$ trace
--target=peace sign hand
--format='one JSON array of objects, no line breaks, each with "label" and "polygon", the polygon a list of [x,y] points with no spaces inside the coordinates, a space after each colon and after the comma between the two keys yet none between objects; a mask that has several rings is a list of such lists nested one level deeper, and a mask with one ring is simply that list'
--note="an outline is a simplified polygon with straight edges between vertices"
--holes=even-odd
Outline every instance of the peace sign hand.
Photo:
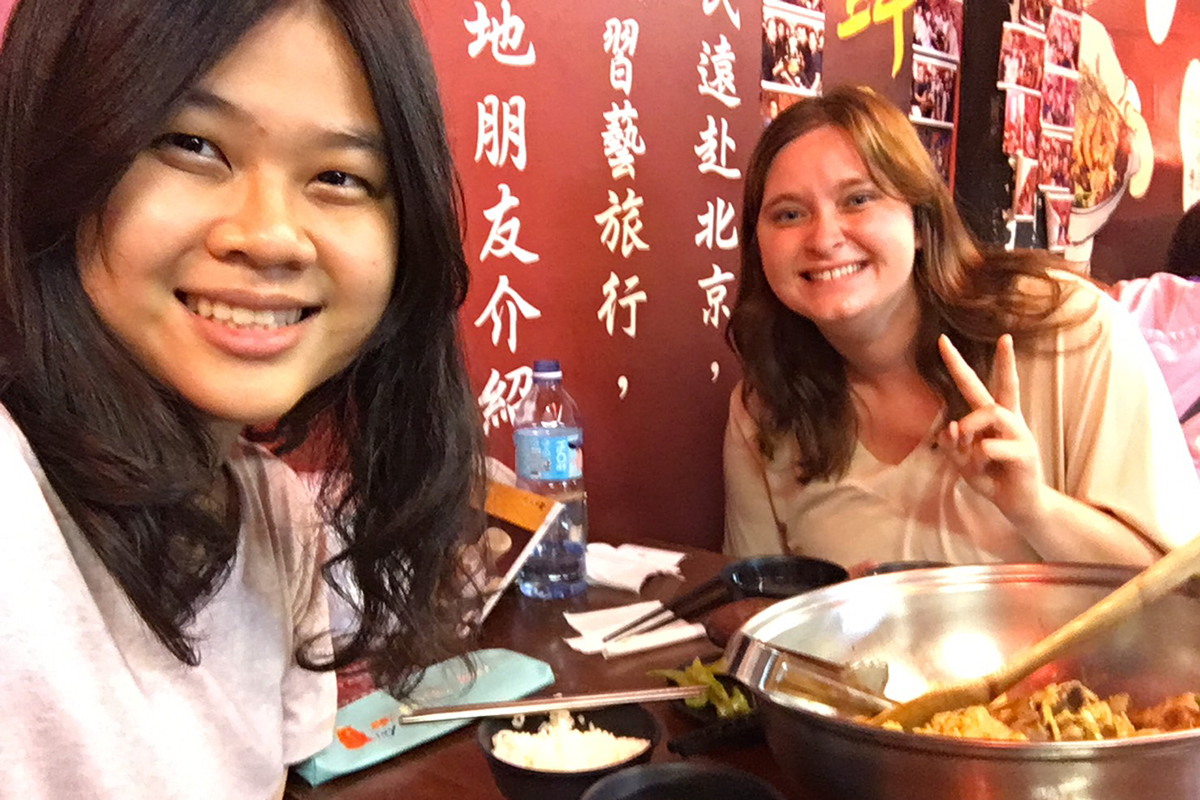
[{"label": "peace sign hand", "polygon": [[970,486],[986,497],[1014,524],[1020,524],[1037,517],[1043,505],[1043,491],[1045,487],[1037,445],[1023,417],[1020,405],[1020,392],[1012,336],[1006,333],[998,340],[992,375],[993,395],[945,335],[939,338],[940,353],[952,377],[972,410],[960,420],[950,422],[940,435],[940,444]]}]

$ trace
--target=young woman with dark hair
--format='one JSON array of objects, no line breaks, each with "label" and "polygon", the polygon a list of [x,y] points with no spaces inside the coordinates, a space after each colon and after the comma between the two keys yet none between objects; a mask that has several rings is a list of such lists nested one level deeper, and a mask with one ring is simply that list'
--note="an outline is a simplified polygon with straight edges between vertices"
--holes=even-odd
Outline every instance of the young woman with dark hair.
[{"label": "young woman with dark hair", "polygon": [[[745,380],[733,392],[725,445],[726,551],[739,555],[787,550],[854,565],[863,562],[913,559],[958,562],[1061,560],[1143,563],[1195,533],[1194,499],[1200,491],[1162,381],[1137,331],[1099,290],[1063,272],[1047,253],[981,250],[966,230],[943,183],[903,113],[867,89],[844,87],[794,105],[762,133],[747,173],[743,214],[741,283],[728,334],[744,365]],[[976,376],[991,374],[990,388]]]},{"label": "young woman with dark hair", "polygon": [[[6,518],[5,578],[0,584],[0,703],[8,718],[0,739],[1,797],[266,798],[281,791],[285,768],[328,743],[336,704],[332,669],[363,659],[389,684],[411,681],[420,668],[462,649],[457,630],[473,602],[458,576],[458,549],[483,529],[469,502],[483,480],[480,433],[459,347],[457,316],[469,279],[460,239],[457,193],[432,68],[417,24],[403,0],[20,0],[0,53],[0,389],[0,493]],[[242,435],[252,429],[278,449],[320,442],[328,477],[316,506],[284,463]],[[341,640],[331,642],[325,596],[327,581],[356,607],[358,626]],[[332,566],[352,584],[336,585]]]}]

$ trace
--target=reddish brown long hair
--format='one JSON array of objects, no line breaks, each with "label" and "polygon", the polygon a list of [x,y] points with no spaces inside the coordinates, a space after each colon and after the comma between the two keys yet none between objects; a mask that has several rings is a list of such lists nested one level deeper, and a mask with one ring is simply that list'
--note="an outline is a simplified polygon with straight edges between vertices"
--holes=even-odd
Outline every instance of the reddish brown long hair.
[{"label": "reddish brown long hair", "polygon": [[917,365],[920,375],[945,401],[953,416],[964,414],[967,406],[938,354],[937,337],[946,333],[978,374],[989,375],[997,337],[1011,332],[1018,348],[1029,348],[1035,338],[1066,323],[1051,317],[1065,299],[1065,287],[1048,272],[1062,262],[1042,251],[1007,251],[982,247],[967,230],[939,173],[902,112],[866,87],[841,87],[790,106],[764,131],[752,154],[744,189],[739,293],[726,334],[745,367],[744,395],[757,420],[763,452],[769,456],[781,435],[796,435],[800,445],[800,474],[807,480],[843,475],[848,468],[857,436],[857,423],[850,396],[844,361],[811,321],[792,312],[774,295],[765,277],[756,232],[767,176],[776,156],[787,145],[815,129],[830,126],[847,132],[880,190],[911,205],[918,238],[922,245],[915,258],[913,276],[921,314],[917,338]]}]

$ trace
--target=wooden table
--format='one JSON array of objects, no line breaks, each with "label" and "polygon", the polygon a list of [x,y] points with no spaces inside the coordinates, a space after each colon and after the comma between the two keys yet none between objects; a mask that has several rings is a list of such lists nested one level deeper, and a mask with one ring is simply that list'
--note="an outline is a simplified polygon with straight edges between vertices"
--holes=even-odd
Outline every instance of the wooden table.
[{"label": "wooden table", "polygon": [[[534,601],[510,590],[484,626],[482,647],[503,647],[533,656],[551,664],[557,681],[543,693],[572,693],[661,686],[662,682],[646,676],[647,669],[678,666],[696,656],[718,656],[719,649],[704,639],[607,660],[598,655],[583,655],[569,648],[561,639],[574,633],[562,618],[562,612],[585,610],[649,599],[665,600],[716,575],[728,559],[718,553],[670,545],[689,554],[681,565],[685,580],[657,576],[646,583],[639,599],[627,592],[591,587],[584,597],[558,602]],[[388,797],[409,800],[502,800],[474,738],[474,724],[373,767],[315,788],[295,776],[290,779],[286,796],[295,800],[383,800]],[[788,793],[788,788],[765,746],[757,745],[692,758],[708,759],[757,774]],[[652,758],[654,762],[678,760],[666,747],[667,739],[694,728],[696,723],[664,703],[649,705],[663,726],[664,736]],[[793,792],[788,795],[796,800],[809,800],[808,796]]]}]

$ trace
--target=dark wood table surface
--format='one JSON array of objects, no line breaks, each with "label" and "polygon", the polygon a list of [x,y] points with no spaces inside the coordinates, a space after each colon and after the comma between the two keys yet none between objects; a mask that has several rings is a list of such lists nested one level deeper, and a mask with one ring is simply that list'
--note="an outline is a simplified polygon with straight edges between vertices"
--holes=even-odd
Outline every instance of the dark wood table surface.
[{"label": "dark wood table surface", "polygon": [[[697,656],[717,656],[721,651],[706,638],[606,660],[601,655],[585,655],[572,650],[561,639],[574,634],[563,619],[562,612],[587,610],[651,599],[666,600],[716,575],[728,559],[718,553],[673,545],[661,545],[689,553],[680,566],[685,579],[658,576],[647,581],[640,595],[592,586],[585,596],[565,601],[534,601],[510,590],[484,625],[482,647],[503,647],[544,660],[552,666],[557,682],[539,694],[570,693],[663,686],[663,682],[645,675],[648,669],[679,666]],[[453,733],[355,774],[313,788],[294,775],[289,780],[286,797],[296,800],[382,800],[386,798],[453,800],[502,800],[475,740],[474,723]],[[786,784],[765,745],[750,745],[691,758],[713,761],[760,775],[795,800],[810,799]],[[697,727],[697,723],[666,703],[648,704],[662,725],[664,735],[651,760],[655,762],[679,760],[665,745],[670,738]]]}]

